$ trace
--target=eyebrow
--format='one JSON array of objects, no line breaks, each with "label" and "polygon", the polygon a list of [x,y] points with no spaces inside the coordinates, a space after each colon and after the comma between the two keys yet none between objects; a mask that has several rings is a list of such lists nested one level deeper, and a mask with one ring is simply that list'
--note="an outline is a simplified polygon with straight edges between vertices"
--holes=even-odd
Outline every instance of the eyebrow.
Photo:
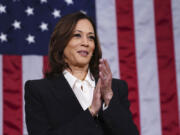
[{"label": "eyebrow", "polygon": [[[77,31],[81,33],[83,32],[80,30],[74,30],[75,33]],[[91,32],[87,33],[90,34],[94,34],[95,36],[95,33]]]}]

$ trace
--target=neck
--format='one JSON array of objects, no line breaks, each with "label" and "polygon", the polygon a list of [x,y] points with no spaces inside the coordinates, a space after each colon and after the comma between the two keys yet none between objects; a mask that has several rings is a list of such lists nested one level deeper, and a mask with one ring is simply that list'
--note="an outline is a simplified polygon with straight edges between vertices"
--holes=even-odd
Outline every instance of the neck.
[{"label": "neck", "polygon": [[70,68],[72,69],[67,69],[71,74],[81,80],[84,80],[88,72],[88,66],[82,67],[72,66],[71,64]]}]

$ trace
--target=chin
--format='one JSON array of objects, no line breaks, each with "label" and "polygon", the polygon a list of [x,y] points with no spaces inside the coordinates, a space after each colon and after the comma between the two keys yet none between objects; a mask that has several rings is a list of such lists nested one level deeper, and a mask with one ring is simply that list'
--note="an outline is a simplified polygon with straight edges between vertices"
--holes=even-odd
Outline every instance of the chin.
[{"label": "chin", "polygon": [[85,60],[87,61],[81,60],[80,59],[77,63],[78,66],[83,67],[89,65],[89,63],[90,61]]},{"label": "chin", "polygon": [[80,67],[84,67],[90,64],[86,62],[80,62],[76,64]]}]

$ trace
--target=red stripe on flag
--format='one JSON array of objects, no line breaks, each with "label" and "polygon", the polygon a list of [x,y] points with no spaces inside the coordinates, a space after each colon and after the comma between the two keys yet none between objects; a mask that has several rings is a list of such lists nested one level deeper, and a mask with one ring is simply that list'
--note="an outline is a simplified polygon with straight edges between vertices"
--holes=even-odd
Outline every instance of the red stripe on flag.
[{"label": "red stripe on flag", "polygon": [[131,108],[130,108],[133,114],[133,119],[138,127],[139,130],[140,128],[140,120],[139,105],[138,88],[137,77],[136,58],[135,50],[134,31],[133,12],[133,5],[132,0],[116,0],[116,11],[117,17],[118,37],[118,45],[119,57],[120,69],[120,73],[121,79],[126,80],[128,84],[129,89],[129,99],[131,103]]},{"label": "red stripe on flag", "polygon": [[7,56],[3,56],[3,134],[6,135],[22,135],[23,120],[22,107],[23,104],[22,99],[22,63],[21,56],[9,56],[5,55]]},{"label": "red stripe on flag", "polygon": [[175,67],[174,48],[173,39],[172,24],[171,1],[169,0],[164,0],[163,2],[160,0],[154,0],[155,12],[155,17],[156,35],[157,53],[158,61],[158,65],[160,93],[161,112],[162,120],[162,131],[163,135],[177,135],[179,134],[178,123],[178,108],[177,89],[176,78]]}]

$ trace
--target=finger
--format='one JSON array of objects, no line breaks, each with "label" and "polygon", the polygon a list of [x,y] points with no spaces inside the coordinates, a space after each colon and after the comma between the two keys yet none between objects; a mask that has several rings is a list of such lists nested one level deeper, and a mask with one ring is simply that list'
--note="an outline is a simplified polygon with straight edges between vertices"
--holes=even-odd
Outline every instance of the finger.
[{"label": "finger", "polygon": [[105,61],[106,60],[101,58],[99,61],[99,65],[103,66],[101,67],[105,66],[105,70],[106,68]]},{"label": "finger", "polygon": [[109,74],[104,63],[99,65],[100,71],[102,71],[105,76],[107,76]]},{"label": "finger", "polygon": [[109,65],[107,60],[105,59],[104,58],[104,63],[106,67],[106,71],[108,72],[108,77],[107,78],[111,80],[112,78],[112,73]]},{"label": "finger", "polygon": [[99,59],[99,63],[102,64],[103,64],[103,59],[101,59],[103,58]]},{"label": "finger", "polygon": [[111,73],[111,70],[109,65],[106,59],[104,59],[104,63],[106,68],[109,73]]},{"label": "finger", "polygon": [[99,77],[96,87],[96,92],[100,92],[101,84],[101,79]]},{"label": "finger", "polygon": [[101,80],[101,85],[105,85],[107,83],[108,79],[107,77],[109,76],[105,75],[101,72],[99,72],[99,76]]},{"label": "finger", "polygon": [[102,64],[100,64],[99,67],[99,71],[103,73],[101,74],[105,76],[105,79],[110,73],[107,69],[104,63]]},{"label": "finger", "polygon": [[105,84],[104,83],[106,79],[102,73],[103,72],[99,72],[99,76],[101,80],[101,86]]},{"label": "finger", "polygon": [[103,70],[101,66],[99,69],[99,75],[103,82],[103,80],[105,80],[108,74],[106,74]]},{"label": "finger", "polygon": [[95,87],[99,88],[101,83],[101,79],[99,77],[97,84],[97,86]]}]

